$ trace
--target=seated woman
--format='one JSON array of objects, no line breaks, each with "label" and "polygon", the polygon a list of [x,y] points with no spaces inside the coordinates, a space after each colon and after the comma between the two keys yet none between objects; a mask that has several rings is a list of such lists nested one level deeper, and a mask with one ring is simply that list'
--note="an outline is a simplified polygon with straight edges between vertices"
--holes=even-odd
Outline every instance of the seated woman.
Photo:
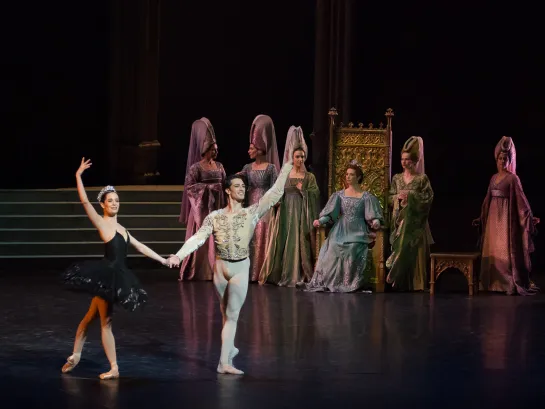
[{"label": "seated woman", "polygon": [[305,291],[355,292],[363,289],[365,282],[364,273],[368,257],[369,246],[374,240],[375,234],[370,229],[377,230],[384,222],[381,208],[378,199],[368,192],[364,192],[360,186],[363,179],[363,171],[356,161],[352,161],[346,168],[346,189],[334,193],[320,214],[320,218],[314,221],[314,227],[319,227],[326,224],[334,224],[320,251],[314,275],[309,283],[300,283],[297,287]]},{"label": "seated woman", "polygon": [[532,211],[522,188],[520,180],[516,174],[516,153],[512,138],[503,136],[495,148],[495,156],[498,173],[493,175],[489,185],[488,191],[483,203],[480,218],[474,220],[473,224],[482,227],[482,256],[480,278],[480,291],[502,292],[508,294],[533,295],[538,289],[530,280],[531,263],[530,254],[534,249],[532,237],[535,233],[535,226],[540,220],[532,215]]}]

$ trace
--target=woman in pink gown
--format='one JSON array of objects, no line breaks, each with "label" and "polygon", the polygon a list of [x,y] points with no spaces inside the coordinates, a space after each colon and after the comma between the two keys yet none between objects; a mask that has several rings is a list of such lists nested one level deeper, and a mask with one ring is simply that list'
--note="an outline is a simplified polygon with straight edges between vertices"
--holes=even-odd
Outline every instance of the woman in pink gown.
[{"label": "woman in pink gown", "polygon": [[[276,137],[274,125],[272,119],[267,115],[258,115],[253,121],[250,132],[250,143],[248,153],[253,162],[245,165],[240,173],[246,177],[248,190],[247,195],[248,201],[250,206],[258,202],[263,196],[274,184],[277,178],[280,168]],[[258,281],[261,268],[264,262],[269,241],[269,227],[271,218],[274,214],[274,207],[264,216],[259,221],[255,229],[254,235],[250,244],[250,281],[254,283]]]},{"label": "woman in pink gown", "polygon": [[533,295],[539,290],[530,280],[531,265],[530,254],[535,250],[532,238],[536,231],[534,226],[540,221],[533,214],[522,187],[520,180],[516,174],[516,153],[513,141],[510,137],[503,136],[495,148],[495,156],[498,172],[492,176],[486,197],[483,203],[480,218],[474,220],[473,224],[482,228],[481,244],[482,248],[482,256],[480,278],[480,291],[502,292],[508,294]]},{"label": "woman in pink gown", "polygon": [[[225,206],[225,199],[223,189],[223,183],[226,175],[222,164],[216,161],[218,150],[214,129],[208,119],[203,117],[192,124],[190,147],[188,157],[180,217],[180,222],[186,225],[186,240],[195,234],[208,214]],[[213,280],[213,266],[215,262],[215,251],[213,239],[211,238],[201,248],[183,261],[180,270],[180,280]]]}]

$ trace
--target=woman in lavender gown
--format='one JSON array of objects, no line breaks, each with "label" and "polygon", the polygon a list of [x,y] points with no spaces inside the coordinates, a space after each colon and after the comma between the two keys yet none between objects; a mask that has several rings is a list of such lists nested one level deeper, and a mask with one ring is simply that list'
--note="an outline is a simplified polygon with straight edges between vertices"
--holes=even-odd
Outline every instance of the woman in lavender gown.
[{"label": "woman in lavender gown", "polygon": [[536,232],[535,225],[539,223],[539,219],[534,217],[527,199],[522,188],[520,180],[516,174],[516,152],[512,138],[504,136],[498,143],[495,149],[495,157],[498,173],[492,176],[485,199],[482,206],[480,218],[474,220],[473,224],[482,228],[481,248],[482,254],[480,278],[480,290],[495,292],[502,292],[507,294],[534,295],[538,289],[530,280],[531,262],[529,254],[535,250],[532,237]]},{"label": "woman in lavender gown", "polygon": [[[248,183],[248,192],[247,196],[249,205],[257,204],[262,196],[274,185],[280,168],[276,138],[274,125],[272,119],[266,115],[258,115],[253,121],[250,132],[250,144],[248,153],[253,162],[244,166],[240,174],[244,175]],[[250,244],[250,282],[258,282],[260,271],[265,259],[266,252],[268,245],[270,218],[275,209],[271,209],[257,224],[253,238]]]},{"label": "woman in lavender gown", "polygon": [[363,172],[357,161],[353,161],[347,166],[345,177],[346,189],[334,193],[320,214],[319,219],[314,221],[314,227],[319,227],[323,225],[334,225],[320,251],[314,275],[309,283],[301,283],[296,286],[306,291],[354,292],[362,290],[365,284],[364,272],[368,257],[369,245],[374,242],[376,235],[372,230],[377,230],[384,222],[379,200],[373,195],[361,189],[360,185],[363,180]]},{"label": "woman in lavender gown", "polygon": [[[195,234],[208,214],[225,206],[225,199],[222,186],[226,176],[223,165],[215,160],[218,154],[218,148],[214,130],[209,120],[203,117],[192,124],[191,136],[180,218],[180,222],[186,225],[186,240]],[[213,280],[213,266],[215,262],[215,251],[213,239],[211,238],[201,248],[183,261],[180,270],[180,280]]]}]

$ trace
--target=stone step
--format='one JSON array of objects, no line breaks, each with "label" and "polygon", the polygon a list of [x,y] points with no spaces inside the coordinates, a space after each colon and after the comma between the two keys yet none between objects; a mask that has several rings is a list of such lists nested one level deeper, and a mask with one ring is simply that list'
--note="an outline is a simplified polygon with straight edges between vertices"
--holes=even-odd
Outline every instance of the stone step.
[{"label": "stone step", "polygon": [[[83,228],[77,229],[71,228],[59,229],[55,228],[47,229],[0,229],[0,242],[33,242],[64,241],[68,242],[81,241],[85,242],[99,240],[99,236],[97,230],[93,227],[89,228]],[[160,228],[156,227],[144,228],[137,228],[130,229],[130,233],[140,241],[182,241],[185,237],[185,227],[169,228]]]},{"label": "stone step", "polygon": [[[10,257],[0,256],[0,279],[3,276],[13,276],[13,274],[23,274],[29,271],[33,277],[37,270],[45,274],[52,273],[58,276],[62,271],[75,262],[81,262],[85,260],[94,260],[102,258],[103,255],[88,256],[76,257],[72,256],[64,257],[46,257],[42,256],[34,257],[27,256],[21,257]],[[129,254],[126,261],[127,266],[131,269],[142,279],[151,275],[164,274],[176,284],[179,273],[179,268],[175,268],[169,269],[156,261],[144,256],[140,254]]]},{"label": "stone step", "polygon": [[[0,228],[5,229],[40,228],[67,228],[76,229],[93,227],[92,223],[86,215],[0,215]],[[179,214],[174,214],[169,215],[161,214],[156,214],[148,215],[144,214],[136,215],[121,215],[118,216],[118,222],[129,230],[133,228],[149,228],[153,227],[162,228],[178,228],[183,226],[178,220]]]},{"label": "stone step", "polygon": [[[0,202],[36,202],[59,201],[80,201],[76,189],[37,189],[35,190],[0,190]],[[181,203],[183,188],[182,186],[164,187],[158,187],[157,190],[144,190],[145,188],[136,189],[130,186],[125,188],[121,187],[117,187],[121,203],[126,202],[176,202]],[[93,188],[86,188],[87,194],[91,202],[96,202],[96,198],[101,188]],[[165,190],[168,188],[172,190]]]},{"label": "stone step", "polygon": [[[31,258],[36,257],[78,258],[93,257],[102,257],[104,254],[105,245],[102,241],[82,242],[66,242],[60,241],[58,242],[0,242],[0,257],[4,258],[27,257]],[[149,247],[162,256],[166,256],[177,252],[184,243],[180,241],[165,242],[143,242]],[[133,255],[140,254],[130,245],[127,253]]]},{"label": "stone step", "polygon": [[[33,260],[40,265],[62,266],[67,262],[84,259],[104,257],[104,245],[80,203],[76,188],[66,189],[6,190],[0,190],[0,257],[3,261],[2,266],[19,266]],[[161,255],[167,255],[179,250],[185,238],[185,226],[178,222],[183,186],[116,186],[121,202],[120,213],[117,220],[125,227],[140,241],[146,244]],[[136,265],[146,268],[162,268],[154,261],[148,259],[129,246],[128,260],[139,260]],[[98,213],[102,215],[102,209],[95,199],[101,187],[87,187],[86,192]]]},{"label": "stone step", "polygon": [[[0,202],[0,215],[86,215],[83,205],[79,202],[75,201],[21,202],[11,201],[13,202]],[[156,214],[179,214],[181,206],[179,202],[121,202],[119,215],[147,214],[151,215]],[[95,203],[94,206],[95,210],[102,216],[103,210],[100,205]]]}]

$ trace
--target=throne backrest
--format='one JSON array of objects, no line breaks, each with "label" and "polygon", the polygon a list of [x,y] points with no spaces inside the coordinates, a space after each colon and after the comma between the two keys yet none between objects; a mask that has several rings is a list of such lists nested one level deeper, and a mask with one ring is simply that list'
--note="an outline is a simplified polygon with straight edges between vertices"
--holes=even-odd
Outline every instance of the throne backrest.
[{"label": "throne backrest", "polygon": [[[361,122],[357,127],[352,122],[347,125],[335,123],[337,114],[336,108],[332,108],[329,112],[330,124],[329,133],[330,131],[328,154],[328,196],[344,188],[344,178],[346,166],[354,159],[361,165],[364,173],[362,188],[370,192],[377,197],[382,208],[386,227],[377,232],[376,243],[369,255],[364,274],[374,286],[375,291],[383,293],[385,286],[385,258],[387,247],[387,230],[389,225],[390,215],[388,209],[388,198],[391,176],[391,164],[392,118],[394,114],[392,109],[386,110],[386,126],[382,123],[377,127],[370,123],[366,128]],[[325,234],[321,228],[318,235],[317,246],[318,250],[325,238]]]},{"label": "throne backrest", "polygon": [[328,197],[334,192],[344,188],[344,179],[345,169],[351,160],[355,160],[362,165],[364,173],[362,188],[376,196],[380,202],[385,218],[388,219],[387,201],[391,177],[391,147],[392,133],[391,124],[394,110],[388,109],[385,114],[386,118],[386,124],[380,123],[376,128],[372,123],[367,126],[360,122],[356,127],[352,122],[346,125],[341,123],[337,126],[335,122],[337,114],[336,108],[332,108],[329,113],[330,121],[330,135],[328,185]]}]

